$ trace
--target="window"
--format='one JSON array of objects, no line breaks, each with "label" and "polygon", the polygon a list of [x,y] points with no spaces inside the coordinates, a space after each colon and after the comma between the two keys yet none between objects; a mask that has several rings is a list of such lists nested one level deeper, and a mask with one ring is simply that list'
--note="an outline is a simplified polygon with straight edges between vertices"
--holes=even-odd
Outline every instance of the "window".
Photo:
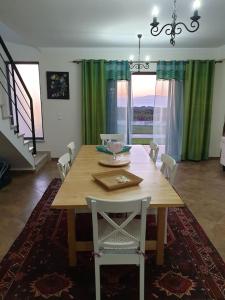
[{"label": "window", "polygon": [[156,73],[137,73],[132,75],[132,79],[131,84],[132,88],[131,95],[131,109],[130,140],[132,144],[144,144],[148,145],[152,139],[159,145],[159,158],[160,154],[165,152],[165,135],[167,112],[168,90],[169,81],[156,81]]},{"label": "window", "polygon": [[132,89],[132,95],[131,106],[132,110],[131,125],[131,134],[130,139],[132,144],[149,144],[150,140],[152,140],[153,136],[153,115],[155,103],[156,73],[138,73],[132,75],[132,83],[131,81]]},{"label": "window", "polygon": [[[19,72],[33,100],[34,123],[35,125],[35,135],[37,139],[43,139],[43,133],[42,114],[40,92],[39,67],[39,63],[29,62],[15,62]],[[12,99],[10,102],[10,110],[13,117],[13,124],[16,125],[16,113],[14,95],[14,89],[15,87],[17,98],[17,107],[19,112],[18,115],[19,131],[21,134],[25,133],[24,138],[28,139],[32,138],[31,127],[30,112],[29,104],[30,102],[25,91],[15,73],[15,71],[12,75],[12,69],[9,63],[8,66],[9,83],[10,98]],[[13,87],[13,75],[15,78],[16,83]]]}]

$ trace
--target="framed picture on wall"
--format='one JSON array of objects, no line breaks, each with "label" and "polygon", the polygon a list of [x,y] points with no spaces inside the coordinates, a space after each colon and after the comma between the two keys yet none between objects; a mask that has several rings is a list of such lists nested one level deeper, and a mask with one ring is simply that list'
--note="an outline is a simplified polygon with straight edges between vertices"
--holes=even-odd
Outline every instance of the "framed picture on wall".
[{"label": "framed picture on wall", "polygon": [[60,72],[48,71],[46,72],[47,82],[47,98],[50,99],[69,99],[69,72]]}]

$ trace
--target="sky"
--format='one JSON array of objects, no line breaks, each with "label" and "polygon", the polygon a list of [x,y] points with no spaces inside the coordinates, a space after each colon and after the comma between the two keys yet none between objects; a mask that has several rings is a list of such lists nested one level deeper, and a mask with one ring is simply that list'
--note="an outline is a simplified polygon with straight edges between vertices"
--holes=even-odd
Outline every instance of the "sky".
[{"label": "sky", "polygon": [[166,81],[156,81],[156,75],[132,75],[132,87],[133,97],[138,97],[142,96],[151,95],[167,96],[168,82]]},{"label": "sky", "polygon": [[[132,95],[133,105],[138,107],[143,106],[151,106],[164,107],[167,105],[168,87],[168,81],[156,81],[156,75],[151,75],[132,75]],[[118,92],[119,106],[126,106],[127,100],[127,81],[122,81],[118,82],[117,91]]]}]

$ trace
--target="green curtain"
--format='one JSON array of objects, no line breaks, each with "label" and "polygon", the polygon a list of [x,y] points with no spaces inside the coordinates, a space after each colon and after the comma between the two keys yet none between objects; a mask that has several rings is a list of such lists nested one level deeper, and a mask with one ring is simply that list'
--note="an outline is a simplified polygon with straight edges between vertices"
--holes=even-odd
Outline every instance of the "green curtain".
[{"label": "green curtain", "polygon": [[213,84],[214,79],[215,61],[190,61],[186,64],[186,68],[184,84],[184,123],[183,132],[182,155],[182,160],[192,160],[196,161],[208,159],[208,156],[210,133],[212,102]]},{"label": "green curtain", "polygon": [[[127,134],[127,130],[127,126],[121,126],[122,123],[126,123],[124,119],[120,124],[118,128],[118,118],[122,118],[122,115],[127,114],[127,108],[123,107],[119,108],[120,104],[118,103],[117,86],[118,81],[125,80],[130,82],[131,76],[130,67],[128,61],[108,61],[106,64],[107,91],[106,118],[107,119],[106,124],[106,133],[118,133]],[[126,132],[118,132],[121,130],[126,131]],[[127,94],[128,96],[128,89]]]},{"label": "green curtain", "polygon": [[106,75],[105,66],[106,62],[103,60],[83,60],[82,63],[82,130],[83,144],[100,144],[100,133],[106,132]]},{"label": "green curtain", "polygon": [[185,65],[184,61],[159,61],[157,64],[157,71],[156,69],[157,80],[161,79],[166,80],[170,80],[174,79],[175,80],[182,80],[184,79],[184,75]]},{"label": "green curtain", "polygon": [[115,81],[122,80],[129,80],[131,79],[131,75],[129,63],[128,61],[117,61],[111,60],[113,61],[108,61],[106,64],[106,79],[109,80],[117,80]]}]

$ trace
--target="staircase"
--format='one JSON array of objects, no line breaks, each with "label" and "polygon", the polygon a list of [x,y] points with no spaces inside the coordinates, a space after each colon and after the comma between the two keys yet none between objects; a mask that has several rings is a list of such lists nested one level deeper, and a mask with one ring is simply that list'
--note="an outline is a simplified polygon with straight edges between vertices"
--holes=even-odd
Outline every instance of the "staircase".
[{"label": "staircase", "polygon": [[[36,146],[35,127],[34,121],[33,102],[32,98],[9,52],[0,35],[0,157],[7,160],[10,164],[12,170],[29,170],[36,171],[46,163],[50,158],[50,152],[37,152]],[[30,138],[25,137],[24,129],[29,133]]]}]

